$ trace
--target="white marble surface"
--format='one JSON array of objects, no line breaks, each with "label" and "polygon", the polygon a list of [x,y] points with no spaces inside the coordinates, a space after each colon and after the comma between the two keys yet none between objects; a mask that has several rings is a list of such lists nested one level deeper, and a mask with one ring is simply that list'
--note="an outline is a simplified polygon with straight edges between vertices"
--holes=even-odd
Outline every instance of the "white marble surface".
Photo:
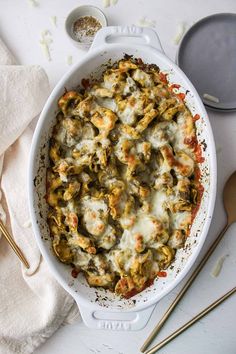
[{"label": "white marble surface", "polygon": [[[64,21],[68,12],[76,6],[87,3],[86,1],[66,0],[38,0],[40,7],[32,8],[26,0],[0,0],[0,34],[21,64],[41,64],[45,69],[50,79],[52,88],[67,70],[66,57],[72,54],[74,62],[87,53],[74,47],[67,38],[64,29]],[[184,21],[189,26],[199,19],[213,13],[224,12],[236,12],[236,0],[119,0],[117,5],[104,9],[110,25],[123,24],[136,24],[144,16],[157,22],[155,28],[160,37],[164,50],[169,57],[174,59],[177,47],[173,42],[178,23]],[[39,354],[88,354],[92,353],[111,354],[138,354],[140,346],[178,291],[179,287],[157,304],[156,308],[146,328],[138,332],[112,332],[91,330],[85,327],[82,322],[64,327],[59,330],[40,348],[34,353]],[[235,273],[236,267],[236,225],[232,225],[225,237],[191,288],[159,335],[155,342],[163,338],[189,319],[203,308],[235,285],[236,281]],[[196,354],[236,354],[236,296],[233,296],[223,304],[184,333],[159,352],[163,354],[183,354],[187,353]],[[236,113],[227,114],[220,114],[209,112],[210,120],[212,125],[216,143],[218,163],[218,192],[214,216],[205,247],[209,245],[224,225],[226,220],[222,204],[222,191],[224,183],[228,177],[236,168]],[[52,49],[52,61],[48,62],[42,54],[39,43],[40,32],[45,29],[50,29],[53,38]],[[210,274],[214,265],[219,257],[228,254],[221,273],[218,278],[213,278]],[[53,15],[58,16],[58,27],[54,28],[49,19]],[[102,0],[90,0],[89,3],[102,8]]]}]

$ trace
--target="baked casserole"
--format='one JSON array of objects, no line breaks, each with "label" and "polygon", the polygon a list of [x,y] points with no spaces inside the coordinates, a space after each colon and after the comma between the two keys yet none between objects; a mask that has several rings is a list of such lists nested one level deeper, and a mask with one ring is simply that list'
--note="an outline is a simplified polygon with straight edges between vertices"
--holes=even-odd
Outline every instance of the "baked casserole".
[{"label": "baked casserole", "polygon": [[48,222],[55,254],[62,262],[73,265],[72,275],[76,276],[79,272],[83,272],[90,286],[96,286],[107,288],[124,297],[128,298],[141,291],[152,283],[155,278],[166,276],[166,271],[175,257],[176,250],[184,245],[200,203],[203,190],[201,184],[198,164],[202,162],[201,149],[197,139],[195,121],[199,116],[192,116],[184,101],[184,93],[178,93],[179,85],[169,83],[166,76],[156,65],[144,64],[142,60],[126,56],[122,60],[107,68],[99,81],[82,80],[81,86],[75,91],[67,91],[58,101],[59,112],[57,116],[57,122],[53,129],[49,150],[50,166],[47,171],[47,202],[49,206]]}]

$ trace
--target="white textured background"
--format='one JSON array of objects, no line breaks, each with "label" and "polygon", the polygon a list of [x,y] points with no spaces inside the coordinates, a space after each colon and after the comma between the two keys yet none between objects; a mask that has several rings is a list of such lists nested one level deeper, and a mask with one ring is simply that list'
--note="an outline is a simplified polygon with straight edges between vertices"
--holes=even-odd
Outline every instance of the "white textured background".
[{"label": "white textured background", "polygon": [[[102,8],[102,0],[79,1],[73,0],[38,0],[40,6],[32,9],[27,0],[0,0],[0,35],[12,51],[21,64],[40,64],[46,69],[52,88],[68,69],[66,62],[66,57],[71,54],[74,62],[86,53],[74,47],[68,39],[64,31],[64,21],[68,12],[75,7],[84,4],[92,4]],[[177,48],[173,41],[179,23],[183,21],[189,26],[201,18],[214,13],[225,12],[236,12],[236,0],[119,0],[117,5],[104,9],[110,25],[127,24],[136,24],[145,15],[149,21],[156,21],[155,29],[160,37],[164,51],[170,58],[174,59]],[[34,353],[39,354],[88,354],[92,353],[111,354],[138,354],[140,346],[178,291],[177,287],[172,293],[159,302],[146,328],[138,332],[111,332],[90,330],[80,323],[63,327],[39,349]],[[206,266],[161,332],[158,339],[163,338],[236,284],[236,225],[233,225]],[[236,296],[235,295],[159,352],[161,354],[236,354]],[[236,168],[236,113],[227,114],[220,114],[209,112],[210,120],[212,125],[216,143],[218,163],[218,192],[214,216],[205,247],[209,245],[225,223],[226,218],[223,209],[221,196],[224,183],[228,177]],[[53,42],[51,48],[52,61],[48,62],[42,54],[39,44],[40,32],[45,29],[49,29],[52,34]],[[218,278],[212,278],[210,274],[214,265],[219,257],[225,254],[229,254],[224,264],[223,269]],[[54,14],[58,19],[58,27],[54,28],[49,19]]]}]

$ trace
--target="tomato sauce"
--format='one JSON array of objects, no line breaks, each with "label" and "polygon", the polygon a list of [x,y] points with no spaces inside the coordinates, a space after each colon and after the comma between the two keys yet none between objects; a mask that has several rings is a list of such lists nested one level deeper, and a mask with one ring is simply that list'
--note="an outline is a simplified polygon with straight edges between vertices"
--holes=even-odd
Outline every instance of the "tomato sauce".
[{"label": "tomato sauce", "polygon": [[200,119],[200,115],[199,114],[195,114],[193,117],[193,122],[194,122]]},{"label": "tomato sauce", "polygon": [[151,279],[147,280],[147,281],[141,289],[137,289],[135,288],[125,294],[127,295],[123,296],[127,299],[128,299],[136,295],[141,292],[145,289],[153,284],[154,280],[155,279]]},{"label": "tomato sauce", "polygon": [[184,139],[184,143],[192,148],[195,154],[197,164],[198,163],[203,163],[205,160],[203,156],[202,155],[202,150],[201,146],[198,142],[196,137],[195,136],[193,137]]},{"label": "tomato sauce", "polygon": [[173,88],[179,89],[181,86],[178,84],[172,84],[170,87],[171,90],[175,89]]},{"label": "tomato sauce", "polygon": [[159,271],[158,273],[157,271],[157,276],[160,277],[166,277],[167,276],[167,272],[165,271]]},{"label": "tomato sauce", "polygon": [[79,270],[75,268],[73,268],[71,272],[71,274],[73,278],[77,278],[78,274],[79,274]]},{"label": "tomato sauce", "polygon": [[178,93],[177,96],[179,99],[183,101],[185,99],[186,95],[183,93]]},{"label": "tomato sauce", "polygon": [[161,72],[159,73],[160,79],[163,83],[168,84],[167,78],[167,74],[165,74]]}]

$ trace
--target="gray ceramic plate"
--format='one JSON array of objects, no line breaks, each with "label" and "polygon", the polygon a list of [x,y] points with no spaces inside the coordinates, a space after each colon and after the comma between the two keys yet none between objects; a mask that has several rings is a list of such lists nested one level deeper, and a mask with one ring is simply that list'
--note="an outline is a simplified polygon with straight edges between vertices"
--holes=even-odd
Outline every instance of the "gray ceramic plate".
[{"label": "gray ceramic plate", "polygon": [[[191,27],[184,36],[180,44],[176,59],[177,63],[190,79],[196,88],[204,103],[208,107],[217,110],[230,112],[236,109],[236,14],[226,13],[219,13],[202,19]],[[219,102],[213,102],[203,97],[204,94],[208,94],[219,99]]]}]

